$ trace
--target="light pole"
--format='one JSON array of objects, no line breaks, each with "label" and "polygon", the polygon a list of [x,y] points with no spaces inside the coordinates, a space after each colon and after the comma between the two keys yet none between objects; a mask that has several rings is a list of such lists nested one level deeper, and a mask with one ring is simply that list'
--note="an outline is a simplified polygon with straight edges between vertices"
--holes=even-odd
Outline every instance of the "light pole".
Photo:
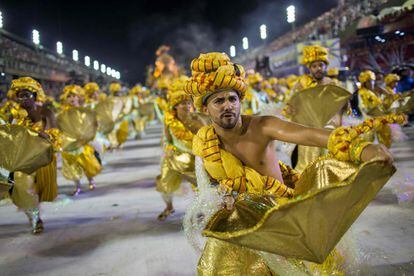
[{"label": "light pole", "polygon": [[90,57],[89,56],[85,56],[84,59],[85,66],[89,67],[90,65]]},{"label": "light pole", "polygon": [[56,50],[59,55],[62,55],[63,53],[63,46],[62,42],[58,41],[56,44]]},{"label": "light pole", "polygon": [[72,56],[73,60],[77,62],[79,59],[79,54],[77,50],[73,50],[72,52]]},{"label": "light pole", "polygon": [[3,28],[3,16],[1,10],[0,13],[0,29]]},{"label": "light pole", "polygon": [[242,42],[242,46],[244,50],[248,50],[249,46],[248,38],[247,37],[243,37]]},{"label": "light pole", "polygon": [[292,31],[295,31],[296,12],[295,6],[293,5],[291,5],[286,8],[287,16],[287,22],[291,24],[292,26]]},{"label": "light pole", "polygon": [[33,42],[37,47],[40,43],[40,35],[38,30],[34,29],[32,32],[32,40]]},{"label": "light pole", "polygon": [[235,57],[236,55],[236,47],[233,45],[231,45],[230,48],[230,55],[231,57]]}]

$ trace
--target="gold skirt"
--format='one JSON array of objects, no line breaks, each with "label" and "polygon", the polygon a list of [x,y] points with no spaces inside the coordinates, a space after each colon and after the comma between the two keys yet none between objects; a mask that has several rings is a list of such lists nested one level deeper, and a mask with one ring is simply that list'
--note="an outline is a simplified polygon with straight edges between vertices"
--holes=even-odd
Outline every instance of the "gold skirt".
[{"label": "gold skirt", "polygon": [[254,251],[241,246],[239,246],[212,238],[209,238],[207,241],[201,257],[199,261],[197,269],[198,275],[205,276],[215,275],[228,276],[261,275],[259,276],[273,275],[261,256]]},{"label": "gold skirt", "polygon": [[39,197],[40,202],[52,201],[56,198],[58,194],[57,177],[57,166],[56,157],[54,154],[52,162],[48,165],[39,169],[36,173],[35,182],[35,188]]},{"label": "gold skirt", "polygon": [[116,132],[116,136],[118,144],[119,145],[121,145],[126,142],[127,138],[128,138],[129,124],[128,120],[125,120],[121,122],[117,131]]},{"label": "gold skirt", "polygon": [[303,146],[299,145],[298,148],[298,162],[295,168],[296,171],[301,172],[310,164],[314,161],[320,157],[324,155],[324,150],[323,148],[315,147]]},{"label": "gold skirt", "polygon": [[163,158],[161,166],[161,175],[157,176],[156,187],[156,191],[166,194],[170,194],[174,192],[179,188],[181,183],[184,178],[192,183],[195,183],[195,168],[194,157],[192,154],[175,151],[168,154]]}]

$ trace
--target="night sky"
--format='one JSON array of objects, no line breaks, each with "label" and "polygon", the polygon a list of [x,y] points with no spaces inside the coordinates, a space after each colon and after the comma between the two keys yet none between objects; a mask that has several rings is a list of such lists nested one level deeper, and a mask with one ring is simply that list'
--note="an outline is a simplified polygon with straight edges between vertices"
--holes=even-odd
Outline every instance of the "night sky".
[{"label": "night sky", "polygon": [[55,43],[59,40],[63,42],[65,54],[71,57],[72,49],[78,49],[81,60],[86,55],[120,71],[123,79],[131,83],[144,80],[145,66],[154,62],[156,49],[163,43],[171,46],[176,60],[188,67],[188,62],[200,52],[213,51],[228,51],[230,44],[235,44],[239,52],[241,51],[242,36],[248,36],[250,47],[260,44],[259,27],[262,23],[267,25],[269,38],[274,39],[288,31],[290,27],[286,22],[285,8],[292,3],[297,8],[297,26],[304,23],[335,6],[337,1],[333,0],[320,0],[316,2],[305,0],[269,0],[255,1],[227,0],[129,1],[114,1],[110,5],[102,1],[91,1],[1,0],[0,7],[4,20],[4,29],[25,38],[31,40],[31,30],[35,28],[40,31],[42,45],[55,51]]}]

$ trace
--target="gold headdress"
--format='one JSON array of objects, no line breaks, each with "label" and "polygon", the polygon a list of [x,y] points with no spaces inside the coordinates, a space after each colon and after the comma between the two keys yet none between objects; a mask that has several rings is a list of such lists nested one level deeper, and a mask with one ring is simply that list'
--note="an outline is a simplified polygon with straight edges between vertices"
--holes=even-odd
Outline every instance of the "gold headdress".
[{"label": "gold headdress", "polygon": [[171,109],[182,101],[186,100],[190,100],[191,98],[184,90],[184,88],[186,84],[189,79],[187,76],[182,76],[173,80],[169,87],[168,93],[167,95],[168,103]]},{"label": "gold headdress", "polygon": [[388,85],[392,83],[393,82],[397,82],[401,79],[400,78],[397,74],[390,74],[386,75],[386,76],[384,80],[385,84]]},{"label": "gold headdress", "polygon": [[121,84],[117,82],[112,82],[114,83],[111,83],[109,87],[109,92],[110,90],[111,95],[113,95],[120,91],[122,88]]},{"label": "gold headdress", "polygon": [[359,76],[359,78],[358,78],[361,83],[364,83],[371,80],[376,80],[375,73],[369,70],[367,70],[362,72],[361,72]]},{"label": "gold headdress", "polygon": [[72,84],[74,85],[68,85],[64,87],[62,94],[59,99],[63,102],[65,102],[70,94],[75,95],[80,97],[84,96],[84,90],[81,86]]},{"label": "gold headdress", "polygon": [[94,82],[90,82],[86,84],[85,83],[84,89],[87,95],[91,95],[100,90],[100,88],[98,84]]},{"label": "gold headdress", "polygon": [[263,82],[263,78],[261,74],[259,73],[254,73],[252,74],[248,74],[247,77],[247,83],[251,86],[255,85],[255,84]]},{"label": "gold headdress", "polygon": [[192,97],[196,108],[199,110],[203,107],[203,100],[214,93],[227,89],[233,89],[239,93],[240,99],[244,98],[247,87],[245,79],[245,69],[240,65],[232,63],[226,54],[214,52],[212,53],[202,54],[191,62],[192,76],[185,86],[184,91]]},{"label": "gold headdress", "polygon": [[329,64],[328,55],[328,50],[325,48],[321,46],[317,45],[311,45],[307,46],[304,46],[303,51],[303,57],[302,64],[308,66],[313,62],[317,61],[321,61],[328,65]]},{"label": "gold headdress", "polygon": [[16,98],[16,95],[18,91],[23,90],[27,90],[33,93],[36,93],[37,96],[36,101],[44,102],[46,100],[46,96],[42,87],[39,82],[30,77],[22,77],[11,81],[11,86],[7,94],[8,98],[12,99]]}]

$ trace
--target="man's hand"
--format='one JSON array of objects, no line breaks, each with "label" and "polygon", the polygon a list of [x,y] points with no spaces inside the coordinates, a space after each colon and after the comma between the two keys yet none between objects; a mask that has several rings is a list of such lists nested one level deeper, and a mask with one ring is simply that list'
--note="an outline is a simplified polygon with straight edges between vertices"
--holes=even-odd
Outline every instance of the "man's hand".
[{"label": "man's hand", "polygon": [[391,165],[394,162],[392,154],[389,151],[384,145],[380,144],[374,145],[373,144],[368,146],[362,151],[361,156],[361,161],[364,162],[376,160],[377,161],[383,161]]},{"label": "man's hand", "polygon": [[226,195],[223,199],[223,204],[226,209],[230,211],[232,210],[234,206],[235,200],[232,195]]}]

